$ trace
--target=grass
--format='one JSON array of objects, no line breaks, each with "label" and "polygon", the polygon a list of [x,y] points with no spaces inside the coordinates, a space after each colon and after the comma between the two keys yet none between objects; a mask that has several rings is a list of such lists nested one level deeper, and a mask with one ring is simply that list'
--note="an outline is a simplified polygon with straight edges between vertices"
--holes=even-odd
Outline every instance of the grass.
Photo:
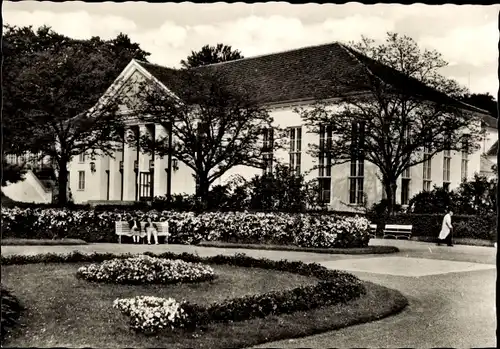
[{"label": "grass", "polygon": [[202,242],[197,246],[224,248],[241,248],[248,249],[271,250],[306,252],[329,254],[350,254],[354,255],[369,254],[382,254],[395,253],[399,252],[399,248],[392,246],[370,246],[358,248],[322,248],[304,247],[288,245],[257,244],[228,243],[226,242],[211,241],[209,242]]},{"label": "grass", "polygon": [[45,246],[68,245],[87,245],[87,242],[79,239],[53,239],[55,240],[49,239],[33,239],[11,238],[1,239],[1,245],[4,246]]},{"label": "grass", "polygon": [[212,324],[203,330],[192,332],[180,330],[162,333],[156,336],[147,336],[130,331],[125,317],[110,306],[116,297],[131,297],[137,295],[153,295],[183,299],[202,304],[220,301],[224,299],[317,283],[316,279],[289,273],[252,268],[212,265],[218,276],[216,281],[196,284],[133,286],[91,283],[76,279],[75,272],[82,263],[72,264],[38,264],[2,266],[2,283],[9,287],[27,308],[22,314],[20,320],[22,327],[16,328],[6,340],[7,346],[40,347],[102,347],[104,342],[106,347],[157,347],[180,348],[190,347],[203,348],[247,347],[265,342],[310,335],[380,318],[401,310],[408,304],[406,298],[396,291],[366,282],[367,294],[345,305],[341,304],[309,311],[227,324]]}]

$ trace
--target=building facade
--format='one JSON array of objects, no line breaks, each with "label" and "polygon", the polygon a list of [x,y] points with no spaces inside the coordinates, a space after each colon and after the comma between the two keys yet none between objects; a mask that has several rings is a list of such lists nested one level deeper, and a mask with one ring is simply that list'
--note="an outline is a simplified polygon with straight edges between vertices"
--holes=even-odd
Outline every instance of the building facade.
[{"label": "building facade", "polygon": [[[354,160],[340,165],[332,165],[332,160],[326,155],[312,157],[308,152],[308,144],[322,144],[332,138],[332,131],[322,126],[319,133],[313,133],[304,123],[299,114],[293,110],[297,107],[307,107],[315,101],[312,92],[335,83],[335,76],[340,65],[354,77],[362,76],[370,68],[373,73],[376,67],[367,67],[341,44],[334,43],[234,61],[202,68],[223,70],[233,81],[244,82],[246,90],[255,91],[255,98],[269,113],[274,120],[274,127],[287,130],[289,148],[276,151],[277,160],[304,175],[306,180],[318,179],[321,189],[321,197],[330,209],[343,211],[356,210],[359,206],[372,204],[381,200],[385,196],[377,167],[367,161]],[[120,150],[112,156],[98,155],[92,158],[84,153],[73,159],[69,166],[69,185],[74,203],[82,203],[93,201],[141,201],[168,194],[194,194],[195,182],[191,169],[176,159],[143,153],[125,143],[118,146]],[[445,151],[408,170],[398,180],[396,202],[405,205],[411,197],[423,190],[431,190],[434,185],[444,185],[452,189],[458,186],[464,178],[470,179],[477,173],[481,173],[482,157],[498,140],[496,120],[479,110],[473,110],[481,116],[486,135],[479,151],[473,154]],[[175,70],[133,60],[124,70],[118,80],[122,85],[119,90],[133,98],[134,88],[141,79],[153,79],[170,93],[176,93],[169,87],[169,75],[176,74]],[[142,124],[127,117],[127,109],[123,107],[122,112],[127,124],[126,134],[133,133],[158,138],[169,136],[169,131],[159,124]],[[223,184],[235,174],[248,179],[261,174],[266,170],[236,165],[214,184]],[[272,131],[268,130],[263,136],[263,144],[272,141]],[[346,92],[364,92],[354,90]]]}]

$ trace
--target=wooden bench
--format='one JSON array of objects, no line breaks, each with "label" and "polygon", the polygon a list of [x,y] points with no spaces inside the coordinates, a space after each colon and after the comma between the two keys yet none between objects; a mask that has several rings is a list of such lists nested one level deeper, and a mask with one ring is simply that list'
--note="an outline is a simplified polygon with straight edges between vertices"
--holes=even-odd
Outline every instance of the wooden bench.
[{"label": "wooden bench", "polygon": [[[119,239],[119,243],[121,243],[121,239],[122,235],[131,237],[133,235],[131,229],[129,226],[129,222],[123,221],[115,221],[115,232],[117,236],[118,234]],[[163,236],[165,237],[165,243],[169,244],[168,243],[169,231],[169,226],[168,222],[152,222],[157,226],[158,237]],[[145,228],[146,222],[140,222],[141,226],[140,238],[143,239],[147,234]]]},{"label": "wooden bench", "polygon": [[[409,240],[411,236],[412,232],[412,225],[396,225],[386,224],[384,229],[383,232],[383,238],[387,237],[385,236],[391,237],[395,237],[393,238],[398,239],[398,237],[403,237]],[[375,224],[370,224],[370,235],[374,237],[376,236],[377,225]]]}]

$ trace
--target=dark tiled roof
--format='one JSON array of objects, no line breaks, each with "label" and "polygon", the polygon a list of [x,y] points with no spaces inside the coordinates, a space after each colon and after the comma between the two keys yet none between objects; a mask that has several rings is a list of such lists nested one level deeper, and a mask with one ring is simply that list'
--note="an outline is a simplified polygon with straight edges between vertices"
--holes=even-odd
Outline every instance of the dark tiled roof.
[{"label": "dark tiled roof", "polygon": [[492,173],[493,171],[492,167],[494,164],[494,163],[484,156],[481,156],[480,159],[480,172],[483,173]]},{"label": "dark tiled roof", "polygon": [[483,115],[481,115],[483,121],[486,126],[497,129],[498,127],[498,119],[490,115],[485,112],[485,114]]},{"label": "dark tiled roof", "polygon": [[[309,100],[321,97],[332,97],[334,92],[343,94],[352,93],[362,93],[370,90],[370,80],[375,78],[379,79],[392,86],[395,90],[408,92],[421,97],[426,100],[455,105],[481,114],[486,124],[491,124],[487,114],[482,110],[455,100],[415,79],[409,78],[396,70],[371,59],[354,50],[339,43],[332,43],[322,45],[302,48],[288,51],[237,60],[194,68],[198,70],[203,70],[221,74],[231,87],[247,92],[250,97],[259,104],[267,104],[282,103],[299,100]],[[181,88],[182,82],[181,71],[148,63],[138,62],[165,85],[175,93],[176,89]]]},{"label": "dark tiled roof", "polygon": [[[328,93],[332,86],[332,81],[340,80],[345,76],[362,83],[368,84],[366,72],[361,64],[345,50],[343,46],[337,43],[304,48],[273,54],[247,58],[228,62],[204,66],[195,69],[209,71],[223,76],[226,81],[236,89],[246,91],[258,104],[270,104],[298,100],[313,99]],[[173,74],[172,69],[139,62],[143,66],[166,86],[176,91],[169,78]],[[359,83],[357,84],[345,84],[344,93],[359,92]]]},{"label": "dark tiled roof", "polygon": [[487,156],[496,156],[498,152],[498,139],[493,145],[486,153]]}]

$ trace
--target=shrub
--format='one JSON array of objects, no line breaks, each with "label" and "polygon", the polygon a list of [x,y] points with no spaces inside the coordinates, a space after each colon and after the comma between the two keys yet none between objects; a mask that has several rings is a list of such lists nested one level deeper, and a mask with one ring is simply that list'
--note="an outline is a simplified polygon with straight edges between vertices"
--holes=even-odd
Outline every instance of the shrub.
[{"label": "shrub", "polygon": [[79,268],[77,272],[77,277],[91,281],[130,284],[159,283],[166,284],[185,282],[193,282],[213,280],[215,276],[213,269],[208,265],[190,263],[179,260],[172,260],[152,257],[145,255],[124,259],[114,259],[102,262],[101,264],[93,264]]},{"label": "shrub", "polygon": [[[169,243],[188,244],[196,244],[203,240],[259,244],[263,243],[296,245],[304,247],[366,247],[369,241],[368,222],[365,218],[315,214],[261,213],[237,212],[208,212],[202,213],[166,211],[160,212],[152,210],[144,213],[155,221],[169,221],[170,231]],[[115,221],[127,220],[127,213],[122,211],[106,212],[57,210],[5,209],[1,208],[3,237],[28,238],[76,238],[91,242],[116,242]]]},{"label": "shrub", "polygon": [[[458,215],[454,214],[452,218],[452,224],[454,227],[453,236],[456,238],[471,238],[489,240],[496,240],[497,223],[497,219],[496,215],[487,215],[483,216],[473,215]],[[386,217],[385,224],[395,224],[412,225],[412,236],[433,237],[437,237],[441,229],[444,214],[398,214]],[[383,225],[384,219],[374,219],[372,222],[379,225]]]},{"label": "shrub", "polygon": [[[202,257],[188,253],[176,254],[168,252],[156,255],[148,252],[146,255],[159,258],[178,259],[188,262],[271,269],[295,273],[320,279],[317,285],[300,287],[290,290],[280,291],[228,300],[203,306],[182,301],[152,297],[137,297],[129,299],[116,299],[113,305],[129,317],[131,328],[137,331],[152,333],[167,328],[184,327],[193,328],[205,325],[212,322],[223,322],[240,321],[272,314],[276,315],[341,303],[357,298],[365,293],[364,285],[356,276],[337,270],[330,270],[316,263],[307,264],[299,261],[290,262],[285,260],[275,261],[264,258],[258,259],[241,254],[237,254],[233,256],[221,255],[210,257]],[[64,255],[49,254],[29,256],[15,255],[6,257],[0,256],[1,265],[37,263],[96,262],[117,259],[123,260],[132,257],[128,255],[100,254],[82,254],[77,252]]]},{"label": "shrub", "polygon": [[410,201],[409,205],[412,213],[444,213],[447,207],[451,208],[455,214],[476,215],[492,214],[496,212],[497,177],[489,180],[486,177],[475,174],[474,180],[462,182],[459,187],[452,191],[449,191],[442,187],[434,186],[433,190],[429,191],[423,191],[415,195]]},{"label": "shrub", "polygon": [[1,302],[1,336],[2,340],[7,334],[17,323],[20,313],[23,309],[17,298],[2,284],[0,284]]}]

